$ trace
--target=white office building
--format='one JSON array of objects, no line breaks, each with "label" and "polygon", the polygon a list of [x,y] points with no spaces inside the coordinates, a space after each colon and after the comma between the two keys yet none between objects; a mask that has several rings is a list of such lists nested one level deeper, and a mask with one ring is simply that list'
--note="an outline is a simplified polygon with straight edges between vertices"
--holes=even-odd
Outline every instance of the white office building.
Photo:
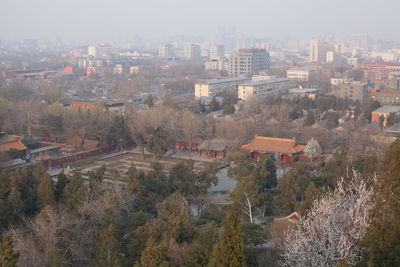
[{"label": "white office building", "polygon": [[232,78],[211,80],[200,82],[195,84],[195,95],[196,99],[200,99],[202,97],[209,97],[229,95],[236,94],[239,85],[250,80],[249,78],[245,77],[236,77]]},{"label": "white office building", "polygon": [[285,78],[275,78],[277,79],[262,80],[246,82],[238,86],[238,98],[247,101],[253,100],[261,97],[265,97],[271,94],[275,94],[284,93],[285,89],[287,89],[290,82],[290,80]]}]

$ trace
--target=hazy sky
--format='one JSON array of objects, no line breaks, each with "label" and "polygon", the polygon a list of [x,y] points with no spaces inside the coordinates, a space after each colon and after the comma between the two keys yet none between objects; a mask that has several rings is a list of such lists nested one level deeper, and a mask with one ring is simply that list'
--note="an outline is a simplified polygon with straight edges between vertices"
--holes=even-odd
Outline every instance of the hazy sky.
[{"label": "hazy sky", "polygon": [[306,39],[329,34],[336,36],[346,36],[352,33],[368,33],[373,37],[400,40],[400,14],[400,0],[249,0],[243,1],[231,0],[75,0],[0,0],[0,39],[54,39],[58,36],[65,40],[111,40],[115,39],[130,40],[132,36],[139,35],[143,37],[156,39],[168,36],[183,34],[215,36],[220,25],[235,25],[238,35],[261,37]]}]

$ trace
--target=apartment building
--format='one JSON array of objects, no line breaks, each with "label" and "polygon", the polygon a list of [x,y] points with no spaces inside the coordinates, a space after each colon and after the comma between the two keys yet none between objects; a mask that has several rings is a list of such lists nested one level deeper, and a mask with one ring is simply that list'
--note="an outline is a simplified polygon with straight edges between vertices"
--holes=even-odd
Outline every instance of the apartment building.
[{"label": "apartment building", "polygon": [[225,53],[225,46],[221,44],[215,44],[217,45],[212,45],[210,48],[210,58],[213,59],[219,59],[223,57],[224,57]]},{"label": "apartment building", "polygon": [[171,44],[167,44],[165,45],[160,45],[159,48],[159,56],[161,57],[165,57],[170,58],[168,57],[173,57],[174,53],[173,52],[173,46]]},{"label": "apartment building", "polygon": [[315,75],[317,70],[316,69],[314,66],[302,66],[304,67],[292,68],[287,70],[287,78],[289,79],[301,81],[308,81]]},{"label": "apartment building", "polygon": [[222,59],[216,60],[218,59],[211,59],[213,60],[206,61],[205,64],[205,70],[218,71],[228,71],[229,67],[229,64],[226,60]]},{"label": "apartment building", "polygon": [[325,42],[321,42],[321,41],[317,39],[313,39],[311,40],[310,41],[310,62],[314,62],[325,63],[327,62],[327,53],[330,52],[335,52],[335,46],[332,44]]},{"label": "apartment building", "polygon": [[365,104],[367,102],[368,96],[368,90],[369,86],[368,83],[363,83],[358,81],[354,81],[350,83],[344,83],[340,85],[339,90],[339,97],[344,98],[348,98],[354,101],[360,101],[361,104]]},{"label": "apartment building", "polygon": [[369,89],[368,92],[370,100],[379,101],[381,105],[400,105],[400,91],[388,90],[379,90]]},{"label": "apartment building", "polygon": [[265,71],[269,68],[270,60],[269,54],[267,53],[265,49],[250,48],[248,49],[240,49],[232,55],[230,56],[229,61],[229,74],[234,75],[245,75],[247,76],[259,72]]},{"label": "apartment building", "polygon": [[222,96],[228,94],[236,94],[238,89],[238,85],[239,85],[250,80],[249,78],[245,77],[236,77],[234,78],[221,79],[215,80],[211,80],[200,82],[195,84],[195,99],[199,99],[202,97],[207,97]]},{"label": "apartment building", "polygon": [[252,81],[243,83],[238,86],[238,98],[247,101],[253,100],[257,98],[264,97],[271,94],[278,93],[283,93],[285,89],[287,89],[290,80],[285,78],[276,78],[274,79],[264,80]]},{"label": "apartment building", "polygon": [[200,59],[201,57],[201,46],[196,44],[186,44],[184,50],[184,57],[187,59]]}]

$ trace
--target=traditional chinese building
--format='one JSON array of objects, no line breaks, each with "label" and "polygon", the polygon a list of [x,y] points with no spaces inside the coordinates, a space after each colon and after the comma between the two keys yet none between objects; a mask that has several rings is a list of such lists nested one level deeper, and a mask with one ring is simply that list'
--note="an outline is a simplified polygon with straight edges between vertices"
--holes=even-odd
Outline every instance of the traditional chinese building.
[{"label": "traditional chinese building", "polygon": [[204,141],[202,144],[201,143],[198,147],[198,152],[199,156],[203,157],[214,158],[224,158],[225,156],[225,149],[226,145],[225,144],[225,140],[221,139],[212,139]]},{"label": "traditional chinese building", "polygon": [[21,136],[12,135],[8,135],[0,133],[0,152],[6,152],[12,149],[20,151],[23,151],[25,154],[27,150],[27,147],[21,142],[22,138]]},{"label": "traditional chinese building", "polygon": [[271,155],[275,162],[279,165],[290,165],[298,161],[300,156],[303,152],[306,146],[297,144],[296,139],[294,138],[290,139],[267,137],[260,136],[256,134],[254,139],[250,144],[242,145],[241,150],[243,151],[247,151],[251,156],[257,160],[259,156],[264,155]]}]

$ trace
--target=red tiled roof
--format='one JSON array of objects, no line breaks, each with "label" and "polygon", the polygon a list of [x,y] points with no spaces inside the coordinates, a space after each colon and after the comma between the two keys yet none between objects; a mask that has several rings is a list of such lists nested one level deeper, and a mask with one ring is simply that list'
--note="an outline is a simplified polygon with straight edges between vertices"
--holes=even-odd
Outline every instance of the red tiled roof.
[{"label": "red tiled roof", "polygon": [[274,221],[287,221],[292,223],[296,223],[300,222],[300,217],[297,212],[294,212],[289,215],[285,217],[275,218]]},{"label": "red tiled roof", "polygon": [[304,150],[306,146],[302,145],[298,145],[295,138],[291,139],[268,137],[259,136],[256,134],[254,139],[251,144],[242,145],[241,150],[269,152],[288,154],[294,154],[300,152]]}]

